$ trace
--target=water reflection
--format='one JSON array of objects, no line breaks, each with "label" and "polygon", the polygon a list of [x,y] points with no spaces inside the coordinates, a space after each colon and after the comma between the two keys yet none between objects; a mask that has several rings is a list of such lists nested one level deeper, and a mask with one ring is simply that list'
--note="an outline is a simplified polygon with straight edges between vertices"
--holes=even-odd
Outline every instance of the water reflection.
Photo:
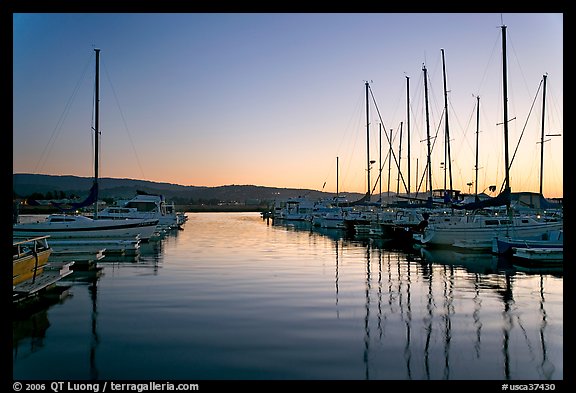
[{"label": "water reflection", "polygon": [[[72,283],[73,298],[64,305],[52,308],[45,316],[53,324],[48,328],[40,320],[36,322],[39,350],[24,359],[28,338],[14,344],[18,358],[13,373],[16,378],[137,379],[341,379],[404,380],[561,379],[563,371],[562,346],[562,276],[519,271],[515,267],[490,255],[457,255],[409,249],[374,239],[349,238],[340,230],[317,230],[308,225],[266,225],[256,215],[198,214],[192,227],[156,243],[144,244],[138,261],[102,261],[102,276],[87,276]],[[53,367],[35,368],[47,359],[57,359]]]},{"label": "water reflection", "polygon": [[[340,268],[346,257],[345,249],[351,247],[363,247],[365,260],[363,294],[364,301],[363,332],[364,379],[380,379],[388,375],[382,368],[383,354],[396,348],[398,344],[389,342],[399,325],[404,327],[401,333],[405,379],[477,379],[485,375],[494,380],[495,372],[501,379],[535,378],[532,367],[536,367],[539,378],[549,380],[557,378],[557,343],[555,357],[549,357],[548,342],[555,332],[546,332],[549,322],[545,294],[556,294],[554,287],[545,288],[546,283],[562,276],[562,270],[538,267],[529,269],[516,265],[508,258],[487,253],[457,251],[438,249],[408,249],[397,247],[388,240],[365,238],[350,238],[342,231],[317,228],[301,222],[272,224],[290,231],[306,231],[313,235],[324,236],[333,240],[335,261],[335,299],[338,306],[340,297],[339,282],[343,277]],[[539,287],[539,298],[537,310],[530,288],[537,279]],[[536,309],[541,321],[532,322]],[[515,299],[515,292],[519,292],[521,299]],[[463,369],[475,370],[468,375]],[[414,295],[416,299],[416,310],[413,304]],[[534,345],[535,336],[539,346]]]},{"label": "water reflection", "polygon": [[544,306],[545,301],[544,278],[542,275],[540,278],[540,288],[539,292],[540,296],[539,309],[541,318],[540,331],[540,341],[542,356],[542,360],[540,364],[540,368],[542,373],[547,379],[551,379],[553,376],[555,371],[555,367],[552,361],[548,357],[546,346],[545,331],[547,327],[548,323],[547,319],[548,319],[546,310]]},{"label": "water reflection", "polygon": [[96,355],[98,346],[100,341],[97,329],[98,327],[98,284],[99,276],[95,275],[89,284],[88,287],[91,303],[91,334],[90,347],[89,364],[90,380],[98,380],[98,368],[96,362]]},{"label": "water reflection", "polygon": [[112,272],[124,266],[143,268],[142,275],[158,275],[164,259],[164,252],[167,243],[174,242],[178,234],[178,230],[173,230],[160,239],[140,243],[139,251],[134,254],[124,254],[126,255],[111,254],[99,261],[100,266],[106,267]]},{"label": "water reflection", "polygon": [[61,286],[53,289],[48,293],[43,296],[32,299],[19,302],[12,305],[12,320],[13,332],[12,336],[13,360],[28,356],[40,350],[44,347],[44,342],[46,333],[50,326],[50,322],[48,316],[48,309],[54,305],[64,303],[69,296],[69,287],[65,286]]},{"label": "water reflection", "polygon": [[[72,274],[61,280],[55,288],[37,297],[32,301],[14,303],[12,311],[13,317],[13,359],[20,361],[44,349],[48,329],[52,326],[49,317],[49,311],[53,306],[62,304],[69,298],[73,298],[75,294],[82,298],[81,290],[87,290],[90,307],[89,311],[90,325],[90,340],[87,355],[88,359],[89,379],[98,380],[100,376],[98,364],[98,349],[100,344],[99,321],[99,287],[100,279],[107,273],[114,275],[114,270],[129,266],[142,268],[145,274],[157,275],[164,258],[163,254],[166,242],[174,241],[178,233],[176,233],[159,240],[142,243],[138,253],[130,255],[115,253],[111,253],[100,259],[96,265],[80,265]],[[79,256],[70,255],[70,261]],[[55,327],[57,331],[59,327]]]},{"label": "water reflection", "polygon": [[460,267],[471,273],[486,274],[496,273],[511,268],[511,265],[503,258],[491,254],[483,253],[461,252],[444,249],[433,249],[421,248],[420,251],[423,259],[437,265],[443,265],[447,267]]}]

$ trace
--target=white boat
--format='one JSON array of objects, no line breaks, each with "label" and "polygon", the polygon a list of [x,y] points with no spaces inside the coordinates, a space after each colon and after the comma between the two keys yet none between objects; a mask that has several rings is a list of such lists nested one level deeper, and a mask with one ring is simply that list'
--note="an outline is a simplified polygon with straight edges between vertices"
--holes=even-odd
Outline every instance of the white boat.
[{"label": "white boat", "polygon": [[560,221],[553,222],[541,221],[531,216],[521,217],[517,216],[510,218],[505,216],[483,215],[478,214],[461,217],[458,221],[431,224],[425,230],[419,241],[423,244],[437,246],[456,246],[463,247],[467,245],[472,245],[476,249],[483,248],[489,251],[492,247],[493,238],[504,238],[508,237],[517,238],[527,238],[539,236],[544,233],[556,230],[562,230],[564,224]]},{"label": "white boat", "polygon": [[148,241],[154,234],[158,223],[158,219],[94,219],[81,215],[51,214],[43,221],[38,221],[26,223],[18,223],[13,225],[13,238],[23,238],[35,236],[48,235],[53,239],[96,238],[133,239],[137,237],[144,241]]},{"label": "white boat", "polygon": [[312,222],[315,227],[318,227],[330,229],[345,229],[344,222],[344,213],[343,208],[335,206],[322,206],[314,208]]},{"label": "white boat", "polygon": [[525,237],[521,238],[515,237],[502,237],[494,238],[492,244],[492,252],[496,254],[512,254],[514,247],[519,248],[539,248],[543,247],[548,248],[563,248],[563,230],[554,230],[535,237]]},{"label": "white boat", "polygon": [[547,247],[513,247],[513,258],[519,258],[533,262],[558,263],[563,262],[563,248]]},{"label": "white boat", "polygon": [[283,201],[277,201],[274,210],[274,218],[291,221],[307,221],[311,222],[313,217],[314,212],[315,202],[303,196],[289,198]]},{"label": "white boat", "polygon": [[173,201],[170,204],[166,203],[165,206],[166,211],[168,215],[173,214],[175,213],[177,226],[181,229],[183,225],[187,222],[188,218],[188,217],[185,213],[180,211],[176,211],[176,208]]},{"label": "white boat", "polygon": [[98,212],[99,219],[132,219],[136,218],[141,219],[157,219],[159,227],[172,229],[180,227],[185,221],[182,216],[177,214],[172,204],[169,209],[162,195],[138,193],[135,197],[119,206],[110,206],[103,209]]}]

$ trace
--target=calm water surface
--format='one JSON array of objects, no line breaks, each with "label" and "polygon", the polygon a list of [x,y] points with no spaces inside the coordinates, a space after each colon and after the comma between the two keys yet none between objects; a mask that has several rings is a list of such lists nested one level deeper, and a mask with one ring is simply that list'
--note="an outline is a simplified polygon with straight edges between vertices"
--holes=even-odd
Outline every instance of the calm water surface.
[{"label": "calm water surface", "polygon": [[188,213],[189,219],[183,228],[160,241],[143,245],[140,257],[130,260],[102,259],[103,275],[68,281],[70,296],[36,313],[13,320],[13,376],[15,380],[37,379],[60,380],[162,380],[281,380],[563,380],[563,272],[523,272],[492,255],[393,250],[389,245],[369,239],[346,239],[338,232],[311,230],[309,225],[265,222],[258,213]]}]

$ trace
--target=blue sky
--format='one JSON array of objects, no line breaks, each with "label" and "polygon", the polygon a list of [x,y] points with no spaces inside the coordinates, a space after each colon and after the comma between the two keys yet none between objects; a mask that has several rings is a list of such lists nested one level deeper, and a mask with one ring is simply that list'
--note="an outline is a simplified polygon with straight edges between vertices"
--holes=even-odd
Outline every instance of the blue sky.
[{"label": "blue sky", "polygon": [[[533,13],[368,14],[358,13],[169,13],[37,14],[13,14],[13,172],[93,176],[92,100],[94,80],[94,48],[101,48],[100,129],[101,133],[100,176],[138,179],[198,186],[245,184],[335,191],[337,169],[340,191],[366,192],[366,155],[376,161],[371,172],[373,189],[382,155],[383,192],[388,189],[388,142],[380,127],[392,132],[395,155],[400,151],[400,123],[402,127],[401,169],[407,177],[407,77],[410,81],[411,188],[414,192],[426,162],[423,63],[428,71],[430,134],[436,136],[432,158],[433,188],[443,188],[444,97],[441,48],[445,50],[451,156],[454,187],[468,192],[467,184],[475,179],[476,97],[480,95],[479,191],[503,181],[502,100],[501,24],[507,25],[508,100],[510,156],[522,136],[511,174],[512,191],[538,191],[542,115],[541,78],[547,73],[545,133],[562,135],[545,138],[544,194],[548,197],[563,196],[563,14]],[[370,106],[369,153],[366,138],[365,81],[369,81],[376,104]],[[390,174],[390,190],[396,191],[398,174],[393,163]]]}]

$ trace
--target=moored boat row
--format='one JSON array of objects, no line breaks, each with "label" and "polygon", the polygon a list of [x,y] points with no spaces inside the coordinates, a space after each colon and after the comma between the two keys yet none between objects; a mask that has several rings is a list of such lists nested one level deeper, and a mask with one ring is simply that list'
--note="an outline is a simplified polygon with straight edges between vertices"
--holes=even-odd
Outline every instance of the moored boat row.
[{"label": "moored boat row", "polygon": [[[445,185],[442,196],[434,195],[432,188],[433,182],[430,163],[430,134],[427,139],[428,143],[427,185],[431,190],[428,199],[417,204],[407,188],[407,199],[415,203],[401,207],[371,202],[370,166],[376,161],[370,160],[368,148],[367,167],[367,192],[361,203],[342,205],[334,204],[338,210],[328,207],[321,201],[312,202],[301,197],[277,204],[272,211],[273,218],[284,220],[310,220],[320,227],[329,221],[332,227],[344,229],[349,235],[392,239],[397,242],[401,241],[428,248],[456,248],[460,250],[502,253],[496,244],[508,241],[508,249],[513,248],[516,256],[547,259],[557,258],[559,252],[550,249],[563,247],[563,239],[550,240],[555,234],[563,232],[562,206],[551,206],[543,197],[541,184],[540,193],[512,192],[509,173],[510,165],[508,150],[507,80],[503,76],[503,120],[505,152],[504,157],[505,177],[500,193],[494,197],[480,196],[477,191],[467,200],[457,198],[459,191],[452,189],[451,179],[449,190]],[[506,76],[506,26],[501,26],[502,36],[502,75]],[[529,193],[530,200],[537,201],[539,206],[534,208],[519,199]],[[369,120],[368,107],[369,85],[366,81],[366,116]],[[426,70],[424,66],[424,82],[426,87]],[[491,191],[496,191],[496,186],[490,186]],[[540,252],[533,251],[539,244]],[[366,126],[369,136],[369,121]],[[518,243],[526,245],[522,248]],[[524,251],[527,247],[532,251]]]}]

